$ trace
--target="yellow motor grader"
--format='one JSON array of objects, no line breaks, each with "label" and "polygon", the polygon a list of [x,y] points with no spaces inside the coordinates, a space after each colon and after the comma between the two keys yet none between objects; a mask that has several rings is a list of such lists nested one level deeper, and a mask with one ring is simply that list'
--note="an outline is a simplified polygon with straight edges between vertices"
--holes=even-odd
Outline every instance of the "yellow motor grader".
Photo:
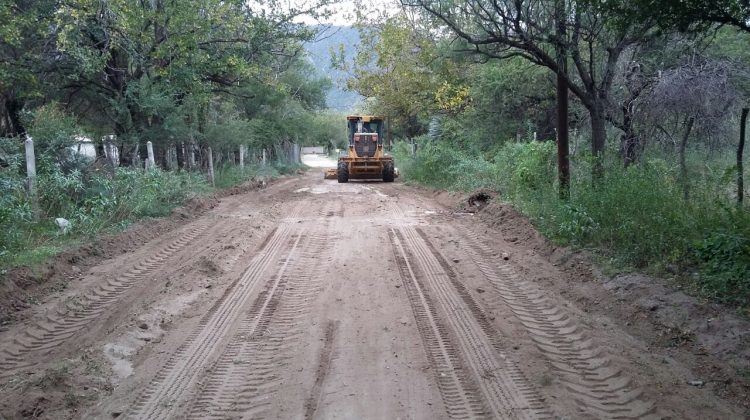
[{"label": "yellow motor grader", "polygon": [[384,149],[384,128],[385,118],[380,116],[354,115],[347,117],[348,139],[348,150],[346,156],[339,156],[337,169],[326,169],[325,174],[325,179],[337,179],[339,183],[345,183],[352,179],[381,179],[385,182],[393,182],[398,175],[392,156],[386,155]]}]

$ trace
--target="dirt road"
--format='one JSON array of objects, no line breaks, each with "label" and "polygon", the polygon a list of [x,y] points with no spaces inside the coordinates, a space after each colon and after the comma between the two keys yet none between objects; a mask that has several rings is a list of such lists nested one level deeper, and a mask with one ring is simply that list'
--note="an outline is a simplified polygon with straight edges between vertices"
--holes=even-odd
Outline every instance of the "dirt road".
[{"label": "dirt road", "polygon": [[81,274],[67,289],[38,304],[25,319],[0,333],[1,417],[88,418],[361,418],[394,419],[482,418],[741,418],[742,410],[697,386],[685,384],[695,373],[668,354],[661,354],[605,316],[587,313],[538,280],[569,277],[517,238],[504,238],[471,214],[449,210],[424,193],[401,184],[324,182],[318,169],[303,176],[279,180],[263,190],[229,196],[200,217],[121,256],[107,260]]}]

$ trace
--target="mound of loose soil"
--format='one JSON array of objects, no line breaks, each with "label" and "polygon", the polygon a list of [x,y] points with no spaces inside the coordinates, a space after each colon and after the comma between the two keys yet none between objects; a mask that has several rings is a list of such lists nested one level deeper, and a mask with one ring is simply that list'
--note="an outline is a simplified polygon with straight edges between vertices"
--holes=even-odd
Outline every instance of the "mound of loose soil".
[{"label": "mound of loose soil", "polygon": [[214,277],[224,272],[223,271],[216,262],[206,256],[201,256],[194,264],[196,271],[210,277]]}]

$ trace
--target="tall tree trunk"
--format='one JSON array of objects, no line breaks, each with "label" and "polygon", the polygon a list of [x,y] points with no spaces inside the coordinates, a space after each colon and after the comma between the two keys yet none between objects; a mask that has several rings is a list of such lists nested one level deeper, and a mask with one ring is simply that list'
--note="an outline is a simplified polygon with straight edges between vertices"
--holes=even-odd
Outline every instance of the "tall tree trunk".
[{"label": "tall tree trunk", "polygon": [[557,145],[558,163],[559,195],[561,199],[566,200],[570,198],[569,144],[568,115],[568,85],[566,76],[567,68],[567,53],[564,42],[566,38],[566,13],[565,0],[556,0],[556,33],[558,38],[557,51],[558,70],[557,75]]},{"label": "tall tree trunk", "polygon": [[744,177],[743,156],[745,141],[747,120],[750,109],[748,108],[743,108],[740,121],[740,137],[736,154],[738,175],[737,176],[737,195],[738,205],[742,205],[744,196]]},{"label": "tall tree trunk", "polygon": [[592,133],[592,155],[594,159],[592,169],[592,178],[595,185],[602,179],[604,174],[603,161],[603,155],[606,138],[606,121],[604,109],[602,104],[595,101],[589,110],[590,114]]},{"label": "tall tree trunk", "polygon": [[120,151],[120,165],[123,166],[130,167],[134,165],[135,158],[138,152],[137,144],[133,146],[131,146],[121,141],[118,146]]},{"label": "tall tree trunk", "polygon": [[624,133],[622,137],[622,149],[624,166],[627,167],[636,162],[641,150],[640,138],[635,132],[633,124],[633,106],[631,101],[622,106],[623,116],[623,123]]},{"label": "tall tree trunk", "polygon": [[19,113],[23,107],[23,103],[6,95],[0,95],[0,137],[8,137],[21,136],[25,134],[25,130],[19,118]]},{"label": "tall tree trunk", "polygon": [[683,186],[683,194],[685,201],[689,201],[689,183],[686,164],[686,150],[687,142],[692,130],[694,122],[694,117],[689,117],[685,124],[686,124],[686,128],[681,142],[679,148],[680,171],[680,175]]},{"label": "tall tree trunk", "polygon": [[169,146],[162,146],[164,145],[157,147],[156,154],[156,159],[160,167],[165,171],[169,169],[168,159],[168,155],[167,151]]}]

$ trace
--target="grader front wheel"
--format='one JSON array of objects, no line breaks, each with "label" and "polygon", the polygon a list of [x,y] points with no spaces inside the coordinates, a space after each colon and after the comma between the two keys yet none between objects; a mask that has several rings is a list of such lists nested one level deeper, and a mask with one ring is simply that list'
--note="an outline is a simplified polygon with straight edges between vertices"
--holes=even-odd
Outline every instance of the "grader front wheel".
[{"label": "grader front wheel", "polygon": [[389,161],[384,164],[383,169],[382,178],[384,182],[393,182],[395,177],[395,173],[393,161]]},{"label": "grader front wheel", "polygon": [[346,162],[339,162],[337,168],[337,175],[338,183],[347,183],[349,179],[349,170],[348,166]]}]

